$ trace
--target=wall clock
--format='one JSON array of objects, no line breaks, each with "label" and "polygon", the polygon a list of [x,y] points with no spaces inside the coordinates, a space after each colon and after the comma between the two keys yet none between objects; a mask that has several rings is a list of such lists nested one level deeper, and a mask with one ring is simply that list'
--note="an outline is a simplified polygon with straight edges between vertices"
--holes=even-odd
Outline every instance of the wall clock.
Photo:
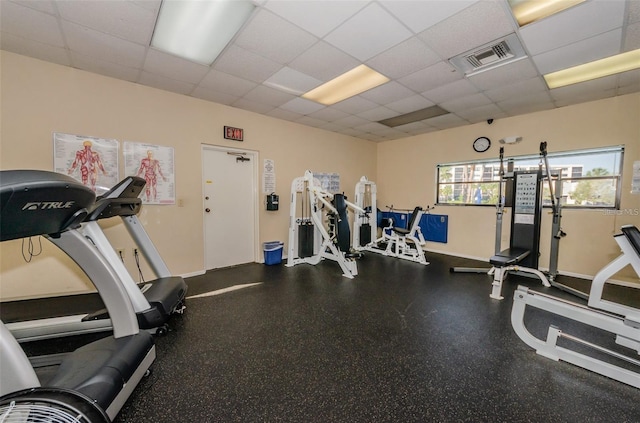
[{"label": "wall clock", "polygon": [[489,138],[485,137],[478,137],[473,143],[473,147],[476,152],[483,152],[487,151],[490,147],[491,146],[491,142]]}]

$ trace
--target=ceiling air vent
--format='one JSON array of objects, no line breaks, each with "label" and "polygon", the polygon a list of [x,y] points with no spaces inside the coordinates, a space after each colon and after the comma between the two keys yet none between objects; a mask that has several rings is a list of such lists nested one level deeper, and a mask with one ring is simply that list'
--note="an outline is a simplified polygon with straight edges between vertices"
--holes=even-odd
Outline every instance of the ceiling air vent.
[{"label": "ceiling air vent", "polygon": [[452,58],[448,60],[456,69],[462,72],[468,77],[476,73],[485,71],[526,57],[524,51],[515,33],[504,38],[497,40],[474,49]]}]

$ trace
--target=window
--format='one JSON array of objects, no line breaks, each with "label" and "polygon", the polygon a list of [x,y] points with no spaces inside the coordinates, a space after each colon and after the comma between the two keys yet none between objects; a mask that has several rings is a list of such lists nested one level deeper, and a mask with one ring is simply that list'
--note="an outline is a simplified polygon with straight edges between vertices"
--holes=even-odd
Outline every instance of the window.
[{"label": "window", "polygon": [[[562,178],[562,202],[565,207],[588,208],[619,208],[619,201],[624,147],[618,146],[606,148],[549,153],[547,157],[552,174],[560,174]],[[498,203],[500,176],[500,163],[498,158],[489,160],[443,164],[437,165],[437,178],[438,204],[483,205],[494,205]],[[529,155],[504,158],[504,171],[537,170],[541,164],[540,155]],[[548,187],[545,182],[543,203],[548,206],[550,202]]]}]

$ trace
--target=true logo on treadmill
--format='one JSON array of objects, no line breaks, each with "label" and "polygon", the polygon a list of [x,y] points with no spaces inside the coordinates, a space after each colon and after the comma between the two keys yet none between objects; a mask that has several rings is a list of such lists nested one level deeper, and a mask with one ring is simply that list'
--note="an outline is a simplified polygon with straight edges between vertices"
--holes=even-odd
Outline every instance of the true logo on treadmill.
[{"label": "true logo on treadmill", "polygon": [[73,201],[69,201],[67,202],[29,202],[24,205],[22,209],[28,211],[40,210],[61,209],[68,209],[72,207],[75,202]]}]

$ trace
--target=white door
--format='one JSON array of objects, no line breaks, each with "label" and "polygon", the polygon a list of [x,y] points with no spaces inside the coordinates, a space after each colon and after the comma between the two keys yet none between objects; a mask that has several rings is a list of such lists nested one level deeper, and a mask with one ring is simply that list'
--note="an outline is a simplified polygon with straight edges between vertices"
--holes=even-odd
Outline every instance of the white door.
[{"label": "white door", "polygon": [[236,265],[255,261],[256,195],[257,153],[248,151],[234,150],[202,146],[203,166],[203,188],[205,255],[205,270]]}]

